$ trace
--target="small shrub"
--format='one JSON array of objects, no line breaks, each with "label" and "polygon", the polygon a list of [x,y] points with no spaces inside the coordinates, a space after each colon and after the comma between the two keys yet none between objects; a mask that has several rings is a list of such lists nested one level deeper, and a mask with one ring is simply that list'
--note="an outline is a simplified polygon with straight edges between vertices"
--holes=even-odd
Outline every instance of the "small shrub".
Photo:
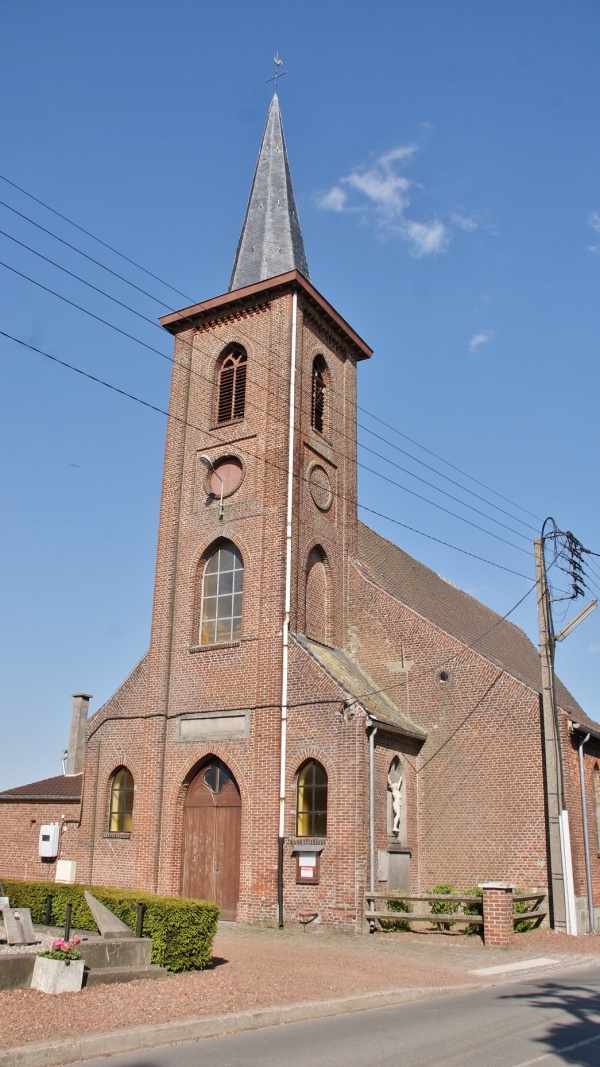
[{"label": "small shrub", "polygon": [[[470,896],[475,896],[480,898],[480,903],[468,903],[463,906],[463,911],[465,915],[483,915],[483,891],[480,886],[476,886],[468,891],[465,895]],[[469,924],[465,929],[465,934],[470,935],[482,935],[482,926],[479,924]]]},{"label": "small shrub", "polygon": [[[531,919],[519,921],[514,924],[514,929],[516,933],[523,933],[535,928],[539,924],[540,920]],[[513,913],[515,916],[532,910],[532,906],[535,902],[530,900],[524,901],[515,900],[513,904]],[[515,896],[528,891],[520,887],[514,890]]]},{"label": "small shrub", "polygon": [[217,905],[210,902],[178,897],[164,897],[136,891],[116,888],[5,880],[5,885],[12,907],[29,907],[34,923],[42,924],[45,920],[47,895],[52,895],[52,923],[57,926],[65,925],[67,902],[72,904],[71,924],[73,928],[93,931],[97,928],[84,897],[86,889],[135,932],[137,921],[137,905],[142,902],[145,907],[142,935],[152,939],[152,963],[161,966],[174,973],[207,968],[212,962],[212,943],[216,930],[219,913]]},{"label": "small shrub", "polygon": [[[431,915],[447,915],[455,913],[459,910],[459,904],[454,901],[431,901],[430,906]],[[450,884],[442,883],[435,886],[430,892],[436,895],[450,895],[455,893],[455,888]],[[441,922],[436,922],[434,925],[441,930],[450,930],[454,924]]]},{"label": "small shrub", "polygon": [[[405,900],[400,897],[387,899],[387,907],[391,912],[406,914],[412,912],[412,906],[410,901]],[[386,931],[395,932],[408,932],[412,929],[409,920],[386,920],[380,920],[382,928]]]}]

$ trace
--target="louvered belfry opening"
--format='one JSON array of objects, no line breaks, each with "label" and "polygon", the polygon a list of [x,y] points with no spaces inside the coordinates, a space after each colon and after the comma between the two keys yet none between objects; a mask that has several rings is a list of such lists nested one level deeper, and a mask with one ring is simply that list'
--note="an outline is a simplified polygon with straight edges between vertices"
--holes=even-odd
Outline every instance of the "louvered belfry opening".
[{"label": "louvered belfry opening", "polygon": [[247,353],[239,346],[229,348],[222,362],[219,374],[218,393],[217,422],[223,422],[243,418],[245,411]]},{"label": "louvered belfry opening", "polygon": [[325,400],[325,392],[326,386],[324,372],[324,360],[320,357],[316,357],[313,363],[312,382],[311,411],[311,425],[318,433],[322,434],[324,426]]}]

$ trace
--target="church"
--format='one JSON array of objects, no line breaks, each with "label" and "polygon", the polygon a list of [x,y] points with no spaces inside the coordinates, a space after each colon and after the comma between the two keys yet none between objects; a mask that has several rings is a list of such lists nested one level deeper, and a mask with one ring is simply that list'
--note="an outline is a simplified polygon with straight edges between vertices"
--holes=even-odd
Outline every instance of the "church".
[{"label": "church", "polygon": [[[109,700],[88,719],[89,696],[75,695],[65,775],[0,792],[0,877],[64,880],[215,900],[224,919],[280,925],[312,921],[359,932],[365,929],[365,893],[397,889],[426,892],[442,881],[464,891],[488,879],[549,893],[554,926],[564,925],[549,860],[548,792],[538,651],[521,631],[357,520],[356,380],[372,349],[312,284],[297,212],[277,94],[272,99],[227,293],[164,316],[160,323],[175,339],[149,650]],[[570,855],[562,858],[579,932],[595,923],[592,897],[600,898],[600,729],[557,681],[558,743],[570,829]]]}]

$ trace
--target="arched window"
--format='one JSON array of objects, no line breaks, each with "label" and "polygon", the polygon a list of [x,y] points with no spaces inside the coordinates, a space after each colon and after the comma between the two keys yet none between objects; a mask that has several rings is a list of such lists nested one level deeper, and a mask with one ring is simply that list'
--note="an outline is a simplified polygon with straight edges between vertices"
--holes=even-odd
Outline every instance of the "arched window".
[{"label": "arched window", "polygon": [[239,549],[230,541],[225,541],[220,544],[207,561],[203,571],[200,622],[200,645],[206,645],[230,643],[239,640],[241,632],[243,577],[243,561]]},{"label": "arched window", "polygon": [[323,435],[325,416],[325,404],[326,382],[325,378],[326,366],[325,362],[322,356],[318,356],[313,360],[312,379],[311,402],[311,427],[319,433]]},{"label": "arched window", "polygon": [[111,783],[109,819],[109,832],[122,833],[130,833],[132,829],[133,801],[134,797],[134,784],[132,775],[126,767],[121,767],[114,772]]},{"label": "arched window", "polygon": [[322,765],[312,758],[306,762],[299,771],[297,783],[297,809],[296,832],[297,836],[325,836],[327,831],[327,801],[328,781],[326,772]]},{"label": "arched window", "polygon": [[218,387],[217,422],[223,422],[243,418],[245,410],[247,355],[244,349],[239,346],[231,346],[222,361],[219,372]]},{"label": "arched window", "polygon": [[320,546],[314,546],[309,553],[306,569],[305,604],[305,631],[308,636],[324,644],[328,644],[330,640],[330,588],[328,567],[326,554]]}]

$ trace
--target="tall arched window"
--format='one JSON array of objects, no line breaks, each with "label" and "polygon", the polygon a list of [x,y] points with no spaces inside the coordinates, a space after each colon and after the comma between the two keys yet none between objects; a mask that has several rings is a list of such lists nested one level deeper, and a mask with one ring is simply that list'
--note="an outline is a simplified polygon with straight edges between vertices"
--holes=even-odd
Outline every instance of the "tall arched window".
[{"label": "tall arched window", "polygon": [[306,570],[305,605],[305,631],[308,636],[324,644],[328,644],[330,640],[330,587],[327,557],[321,546],[314,546],[309,553]]},{"label": "tall arched window", "polygon": [[313,360],[312,379],[311,404],[311,425],[313,429],[322,434],[324,430],[325,414],[325,405],[326,383],[325,375],[326,371],[326,365],[322,356],[318,356]]},{"label": "tall arched window", "polygon": [[113,773],[110,792],[109,827],[109,832],[122,833],[130,833],[132,829],[133,801],[134,797],[134,784],[132,775],[126,767],[120,767]]},{"label": "tall arched window", "polygon": [[241,632],[243,577],[243,560],[239,549],[230,541],[225,541],[220,544],[207,561],[203,571],[200,621],[200,645],[206,645],[230,643],[239,640]]},{"label": "tall arched window", "polygon": [[245,409],[247,354],[241,346],[231,346],[222,361],[219,372],[218,387],[217,422],[223,422],[244,417]]},{"label": "tall arched window", "polygon": [[297,783],[297,808],[296,831],[297,836],[325,836],[327,831],[327,803],[328,781],[326,772],[323,766],[312,758],[306,762],[299,771]]}]

